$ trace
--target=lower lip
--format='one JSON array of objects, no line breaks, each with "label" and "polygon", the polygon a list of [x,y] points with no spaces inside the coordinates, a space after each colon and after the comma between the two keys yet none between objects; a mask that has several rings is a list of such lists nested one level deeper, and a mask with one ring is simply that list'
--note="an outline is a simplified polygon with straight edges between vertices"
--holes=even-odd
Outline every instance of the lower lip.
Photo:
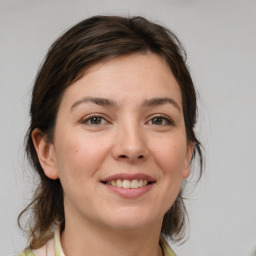
[{"label": "lower lip", "polygon": [[145,194],[153,188],[154,183],[152,183],[146,186],[134,189],[127,189],[113,186],[106,184],[104,184],[108,189],[115,193],[124,198],[133,199],[137,198]]}]

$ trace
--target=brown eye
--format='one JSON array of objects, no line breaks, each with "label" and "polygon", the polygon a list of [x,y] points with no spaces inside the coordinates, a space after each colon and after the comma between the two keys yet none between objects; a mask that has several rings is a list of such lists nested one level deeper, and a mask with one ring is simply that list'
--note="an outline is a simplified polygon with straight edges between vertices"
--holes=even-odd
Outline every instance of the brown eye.
[{"label": "brown eye", "polygon": [[90,117],[89,117],[83,120],[82,122],[83,124],[92,125],[98,125],[105,124],[107,122],[103,117],[99,116],[92,116]]},{"label": "brown eye", "polygon": [[102,118],[100,117],[93,117],[88,120],[90,124],[98,125],[101,124],[102,120]]},{"label": "brown eye", "polygon": [[169,125],[173,125],[172,119],[171,121],[169,118],[162,116],[156,116],[150,120],[149,123],[150,124],[158,126]]},{"label": "brown eye", "polygon": [[159,117],[156,117],[152,119],[152,124],[158,125],[162,125],[163,121],[163,118]]}]

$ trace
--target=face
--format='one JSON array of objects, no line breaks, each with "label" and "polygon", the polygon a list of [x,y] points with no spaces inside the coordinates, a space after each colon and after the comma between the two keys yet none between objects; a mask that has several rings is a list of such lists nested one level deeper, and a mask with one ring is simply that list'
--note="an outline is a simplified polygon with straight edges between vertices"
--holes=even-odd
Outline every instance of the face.
[{"label": "face", "polygon": [[116,58],[104,63],[99,63],[90,68],[83,77],[67,88],[64,94],[58,111],[53,143],[48,145],[45,155],[45,163],[40,160],[46,175],[51,178],[60,178],[64,192],[64,202],[66,221],[72,223],[84,221],[106,228],[125,229],[132,229],[152,225],[161,226],[164,215],[174,202],[180,190],[182,180],[189,175],[189,167],[193,146],[187,142],[186,137],[182,107],[181,93],[178,85],[168,66],[160,56],[153,54],[136,54]]}]

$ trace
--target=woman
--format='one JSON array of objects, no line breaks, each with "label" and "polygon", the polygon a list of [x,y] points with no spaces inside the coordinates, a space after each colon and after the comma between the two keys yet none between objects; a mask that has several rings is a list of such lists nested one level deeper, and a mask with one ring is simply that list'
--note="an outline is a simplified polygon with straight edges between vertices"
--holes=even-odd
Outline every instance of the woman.
[{"label": "woman", "polygon": [[185,63],[184,50],[174,34],[162,26],[152,23],[141,17],[128,18],[112,16],[96,16],[83,21],[66,32],[52,45],[38,74],[34,85],[30,112],[31,122],[27,135],[27,154],[40,178],[40,182],[32,201],[20,215],[32,208],[29,232],[30,246],[20,255],[142,255],[175,255],[163,237],[176,241],[183,237],[185,222],[185,208],[182,197],[182,183],[189,176],[191,160],[198,154],[202,163],[200,144],[193,130],[196,122],[196,95],[192,80]]}]

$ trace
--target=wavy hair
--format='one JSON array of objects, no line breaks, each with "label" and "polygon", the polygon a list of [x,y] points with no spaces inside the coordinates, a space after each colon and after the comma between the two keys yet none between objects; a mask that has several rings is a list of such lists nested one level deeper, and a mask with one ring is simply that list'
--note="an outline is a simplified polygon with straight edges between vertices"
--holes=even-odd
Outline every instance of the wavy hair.
[{"label": "wavy hair", "polygon": [[[194,131],[197,118],[197,101],[196,92],[186,62],[186,54],[182,45],[174,33],[163,26],[152,22],[142,17],[95,16],[82,21],[74,26],[58,38],[50,48],[39,70],[34,83],[30,108],[30,124],[26,137],[26,153],[32,167],[39,177],[39,183],[30,203],[19,215],[18,222],[21,228],[21,217],[28,211],[30,215],[27,231],[31,248],[35,249],[44,245],[52,237],[52,230],[56,224],[60,225],[62,230],[65,228],[65,222],[62,186],[59,179],[55,180],[49,179],[44,173],[37,156],[31,136],[32,131],[37,127],[45,135],[49,142],[53,142],[55,122],[58,110],[63,94],[67,87],[80,78],[89,67],[101,61],[109,60],[118,56],[140,53],[152,52],[163,57],[177,81],[179,85],[182,97],[183,112],[185,123],[187,141],[195,144],[192,159],[198,154],[200,165],[200,177],[202,172],[203,157],[200,143]],[[183,238],[186,219],[186,210],[183,199],[181,190],[174,203],[164,216],[161,233],[175,242]]]}]

